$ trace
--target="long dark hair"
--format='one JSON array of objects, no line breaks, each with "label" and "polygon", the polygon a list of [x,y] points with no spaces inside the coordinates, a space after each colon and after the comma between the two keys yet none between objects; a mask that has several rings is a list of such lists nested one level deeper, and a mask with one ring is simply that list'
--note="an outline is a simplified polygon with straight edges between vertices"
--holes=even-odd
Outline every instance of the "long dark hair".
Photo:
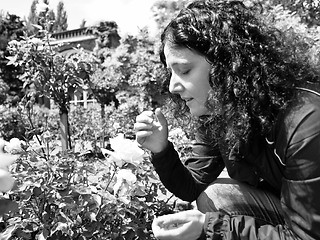
[{"label": "long dark hair", "polygon": [[[265,136],[271,129],[280,111],[286,108],[294,98],[296,94],[295,88],[307,82],[318,82],[318,76],[302,55],[293,50],[294,46],[288,46],[284,34],[268,26],[240,1],[199,0],[192,3],[184,9],[170,22],[161,35],[160,59],[166,65],[165,57],[163,51],[164,45],[169,42],[175,46],[188,48],[204,56],[212,66],[210,81],[211,88],[207,105],[211,115],[202,119],[208,126],[213,138],[221,137],[221,133],[229,141],[233,142],[239,139],[246,139],[255,134]],[[171,99],[176,103],[175,114],[180,116],[186,113],[187,109],[183,101],[176,95],[171,95]],[[170,75],[163,84],[167,89],[170,79]]]}]

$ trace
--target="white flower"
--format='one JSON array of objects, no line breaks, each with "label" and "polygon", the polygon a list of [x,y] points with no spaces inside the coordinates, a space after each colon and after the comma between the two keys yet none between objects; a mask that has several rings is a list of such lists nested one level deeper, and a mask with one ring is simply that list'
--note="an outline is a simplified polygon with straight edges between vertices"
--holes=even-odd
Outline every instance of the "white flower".
[{"label": "white flower", "polygon": [[20,43],[16,40],[12,40],[8,42],[8,45],[17,45]]},{"label": "white flower", "polygon": [[114,192],[115,197],[116,196],[125,203],[129,203],[131,194],[133,192],[137,179],[136,177],[130,169],[122,169],[117,172],[116,177],[117,181],[113,188]]},{"label": "white flower", "polygon": [[41,45],[43,45],[43,41],[41,39],[37,38],[33,38],[29,40],[31,41],[30,42],[34,44],[35,45],[43,46]]},{"label": "white flower", "polygon": [[34,47],[35,45],[36,49],[40,51],[44,49],[44,44],[42,40],[38,38],[34,38],[30,39],[30,41],[33,45]]},{"label": "white flower", "polygon": [[126,139],[123,134],[119,134],[117,137],[110,139],[110,143],[111,147],[114,151],[106,150],[108,149],[101,148],[102,153],[106,156],[107,155],[109,155],[108,159],[114,162],[119,166],[121,167],[124,163],[130,163],[136,165],[140,164],[143,160],[144,151],[138,146],[137,142],[129,139]]},{"label": "white flower", "polygon": [[120,155],[115,152],[102,148],[101,147],[101,151],[103,155],[107,157],[108,154],[108,156],[107,160],[108,159],[115,163],[118,167],[122,167],[125,162],[121,157]]},{"label": "white flower", "polygon": [[142,162],[143,158],[144,151],[138,146],[137,142],[129,139],[126,139],[123,134],[119,134],[117,137],[110,139],[110,143],[111,147],[115,152],[123,161],[137,165]]},{"label": "white flower", "polygon": [[117,181],[125,181],[129,184],[131,185],[135,183],[137,180],[136,176],[133,174],[132,170],[128,169],[120,169],[117,173],[116,175]]},{"label": "white flower", "polygon": [[17,138],[13,138],[9,141],[10,142],[5,145],[4,150],[9,153],[13,153],[13,154],[22,152],[22,145],[26,144],[25,143],[24,141],[20,140]]},{"label": "white flower", "polygon": [[8,42],[8,48],[11,50],[15,50],[21,46],[21,43],[19,41],[15,40],[10,40],[12,41]]}]

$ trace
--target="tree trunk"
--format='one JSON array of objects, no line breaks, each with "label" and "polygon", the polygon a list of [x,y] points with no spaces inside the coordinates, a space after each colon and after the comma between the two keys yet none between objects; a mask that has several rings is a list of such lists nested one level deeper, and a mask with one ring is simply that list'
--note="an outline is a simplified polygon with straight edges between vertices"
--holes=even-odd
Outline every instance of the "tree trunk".
[{"label": "tree trunk", "polygon": [[62,148],[62,152],[66,152],[66,151],[68,148],[68,135],[69,131],[68,126],[68,111],[60,111],[60,132]]},{"label": "tree trunk", "polygon": [[100,146],[103,148],[105,148],[105,104],[101,103],[103,104],[99,104],[101,105],[101,113],[100,111],[101,117],[101,125],[102,129],[103,129],[101,138],[100,142]]}]

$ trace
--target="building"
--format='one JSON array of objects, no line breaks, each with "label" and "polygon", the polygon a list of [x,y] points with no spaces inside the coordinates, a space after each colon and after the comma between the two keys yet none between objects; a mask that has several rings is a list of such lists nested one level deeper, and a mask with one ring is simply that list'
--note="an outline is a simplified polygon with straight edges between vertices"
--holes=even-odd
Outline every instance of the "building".
[{"label": "building", "polygon": [[55,40],[50,41],[52,45],[60,44],[64,44],[60,47],[60,52],[65,55],[69,56],[77,50],[73,49],[79,46],[80,46],[84,49],[91,51],[93,50],[96,44],[96,40],[98,36],[94,34],[86,27],[82,28],[81,28],[55,33],[53,33],[51,37]]}]

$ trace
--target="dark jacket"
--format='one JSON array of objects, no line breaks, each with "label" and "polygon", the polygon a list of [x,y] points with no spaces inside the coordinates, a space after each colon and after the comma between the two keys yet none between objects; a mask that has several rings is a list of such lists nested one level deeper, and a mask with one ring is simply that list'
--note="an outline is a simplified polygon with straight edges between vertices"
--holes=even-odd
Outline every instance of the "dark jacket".
[{"label": "dark jacket", "polygon": [[229,216],[221,212],[211,212],[206,214],[205,232],[207,239],[295,239],[320,239],[320,94],[301,89],[298,93],[298,101],[293,104],[277,118],[277,122],[269,135],[265,138],[256,138],[252,141],[238,144],[227,154],[222,144],[209,144],[203,131],[199,129],[193,149],[193,155],[182,163],[171,142],[165,151],[153,156],[152,162],[163,184],[178,197],[186,201],[194,201],[204,189],[218,177],[225,166],[231,178],[256,186],[265,181],[275,193],[279,195],[284,213],[285,225],[264,225],[254,218],[247,216]]}]

